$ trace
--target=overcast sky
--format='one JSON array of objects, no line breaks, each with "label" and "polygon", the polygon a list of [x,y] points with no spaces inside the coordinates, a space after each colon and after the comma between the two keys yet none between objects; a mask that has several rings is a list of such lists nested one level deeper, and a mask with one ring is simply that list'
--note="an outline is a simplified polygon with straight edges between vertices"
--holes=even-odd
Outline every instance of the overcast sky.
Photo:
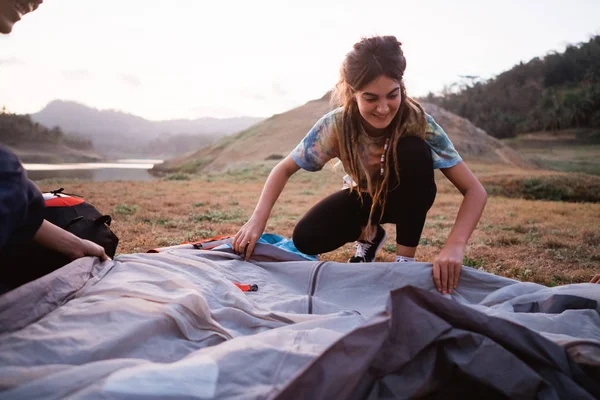
[{"label": "overcast sky", "polygon": [[363,35],[394,35],[403,43],[408,65],[405,78],[409,95],[417,96],[439,91],[465,74],[490,78],[520,62],[584,41],[600,33],[600,0],[501,0],[408,1],[396,0],[294,0],[214,1],[190,0],[46,0],[37,11],[24,17],[10,35],[0,37],[0,105],[13,112],[30,113],[38,111],[53,99],[73,100],[100,109],[117,109],[154,120],[180,118],[250,116],[267,116],[285,111],[321,96],[335,84],[343,57]]}]

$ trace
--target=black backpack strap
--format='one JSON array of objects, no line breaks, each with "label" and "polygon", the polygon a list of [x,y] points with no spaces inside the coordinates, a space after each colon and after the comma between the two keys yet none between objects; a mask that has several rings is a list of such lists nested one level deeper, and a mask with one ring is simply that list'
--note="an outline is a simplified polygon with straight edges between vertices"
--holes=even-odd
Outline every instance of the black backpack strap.
[{"label": "black backpack strap", "polygon": [[82,216],[77,216],[79,217],[74,218],[66,224],[64,228],[63,229],[67,230],[68,227],[81,220],[85,217]]},{"label": "black backpack strap", "polygon": [[48,193],[54,194],[53,195],[57,196],[60,194],[76,197],[80,198],[84,198],[82,196],[74,194],[64,192],[64,188],[58,188],[60,189],[52,190]]},{"label": "black backpack strap", "polygon": [[107,215],[103,215],[103,216],[96,218],[94,221],[95,224],[105,224],[109,226],[111,225],[112,220],[111,216]]}]

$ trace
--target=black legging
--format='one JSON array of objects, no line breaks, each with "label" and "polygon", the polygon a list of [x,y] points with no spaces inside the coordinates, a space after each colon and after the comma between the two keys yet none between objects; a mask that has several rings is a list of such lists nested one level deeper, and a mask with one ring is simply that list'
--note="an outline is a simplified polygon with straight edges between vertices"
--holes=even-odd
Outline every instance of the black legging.
[{"label": "black legging", "polygon": [[[400,172],[400,185],[396,186],[396,182],[391,182],[381,223],[396,223],[396,243],[409,247],[417,247],[422,232],[427,213],[434,201],[437,191],[434,179],[433,163],[430,148],[423,140],[416,137],[407,137],[399,139],[397,153]],[[324,199],[311,208],[295,227],[293,235],[293,241],[298,250],[306,254],[322,254],[336,249],[359,238],[368,220],[372,203],[372,197],[364,192],[362,205],[357,193],[346,190],[340,190]]]}]

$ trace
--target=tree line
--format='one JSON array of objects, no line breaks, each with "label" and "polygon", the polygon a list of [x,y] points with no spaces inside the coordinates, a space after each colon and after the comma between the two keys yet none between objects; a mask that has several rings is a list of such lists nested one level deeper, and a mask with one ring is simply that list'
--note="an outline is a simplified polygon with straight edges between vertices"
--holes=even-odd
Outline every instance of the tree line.
[{"label": "tree line", "polygon": [[63,144],[75,149],[86,150],[91,150],[93,145],[91,140],[66,134],[57,126],[50,129],[32,120],[30,116],[11,113],[4,108],[0,111],[0,143],[14,147],[18,147],[25,144]]},{"label": "tree line", "polygon": [[573,128],[587,128],[600,129],[600,36],[594,36],[588,42],[568,46],[563,53],[553,52],[542,58],[537,57],[526,63],[521,63],[491,79],[484,80],[474,76],[465,76],[463,80],[445,88],[440,94],[430,93],[421,100],[436,104],[471,121],[491,135],[500,138],[513,137],[520,133],[544,130],[559,130]]}]

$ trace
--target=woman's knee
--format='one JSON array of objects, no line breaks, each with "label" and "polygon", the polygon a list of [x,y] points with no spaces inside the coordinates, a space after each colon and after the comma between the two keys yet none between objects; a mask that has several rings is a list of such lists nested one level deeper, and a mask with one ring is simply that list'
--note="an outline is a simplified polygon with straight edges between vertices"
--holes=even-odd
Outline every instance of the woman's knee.
[{"label": "woman's knee", "polygon": [[295,247],[300,251],[306,254],[313,255],[325,253],[336,249],[349,242],[357,240],[361,233],[361,227],[360,223],[353,224],[343,223],[345,221],[317,221],[305,217],[298,222],[293,231],[292,238]]},{"label": "woman's knee", "polygon": [[319,254],[316,252],[314,252],[315,248],[314,244],[315,242],[312,238],[310,226],[304,221],[300,220],[295,227],[292,236],[292,240],[296,248],[300,251],[306,254]]}]

